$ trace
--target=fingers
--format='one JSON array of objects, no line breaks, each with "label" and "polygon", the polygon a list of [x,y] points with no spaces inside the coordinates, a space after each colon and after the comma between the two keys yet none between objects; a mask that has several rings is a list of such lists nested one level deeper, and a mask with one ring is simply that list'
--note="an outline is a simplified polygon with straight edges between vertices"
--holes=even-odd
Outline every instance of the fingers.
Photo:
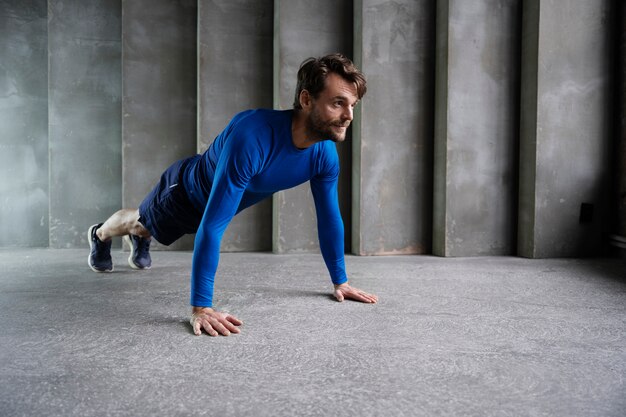
[{"label": "fingers", "polygon": [[344,298],[346,298],[366,303],[378,303],[378,298],[376,295],[370,294],[352,287],[347,287],[345,288],[338,288],[335,292],[335,296],[339,301],[343,301]]},{"label": "fingers", "polygon": [[193,330],[195,335],[200,335],[201,333],[201,323],[199,319],[197,318],[192,318],[192,322]]},{"label": "fingers", "polygon": [[244,323],[240,320],[230,315],[219,313],[215,315],[204,314],[192,317],[193,330],[195,335],[201,335],[203,329],[209,336],[217,336],[219,335],[228,336],[232,333],[240,333],[238,326]]},{"label": "fingers", "polygon": [[376,301],[377,300],[370,295],[369,294],[358,291],[352,293],[348,295],[348,297],[354,300],[366,303],[375,303]]},{"label": "fingers", "polygon": [[378,298],[376,295],[370,294],[365,293],[364,296],[368,301],[368,302],[372,303],[376,303],[378,302]]},{"label": "fingers", "polygon": [[234,317],[229,315],[225,315],[219,322],[221,326],[225,329],[228,334],[222,333],[220,334],[227,335],[231,333],[240,333],[239,327],[235,327],[242,324],[242,322]]},{"label": "fingers", "polygon": [[243,324],[243,322],[235,317],[230,315],[226,315],[225,319],[229,322],[237,326],[239,326]]},{"label": "fingers", "polygon": [[217,336],[220,334],[225,336],[229,336],[230,335],[230,331],[217,319],[210,319],[209,321],[209,325],[205,327],[205,331],[211,336]]},{"label": "fingers", "polygon": [[211,318],[207,315],[192,315],[192,322],[194,334],[198,336],[202,334],[202,328],[208,334],[212,336],[217,336],[218,334],[210,322]]},{"label": "fingers", "polygon": [[377,303],[378,299],[379,298],[375,295],[371,294],[358,290],[360,291],[357,291],[359,298],[360,296],[360,301],[362,301],[368,303]]}]

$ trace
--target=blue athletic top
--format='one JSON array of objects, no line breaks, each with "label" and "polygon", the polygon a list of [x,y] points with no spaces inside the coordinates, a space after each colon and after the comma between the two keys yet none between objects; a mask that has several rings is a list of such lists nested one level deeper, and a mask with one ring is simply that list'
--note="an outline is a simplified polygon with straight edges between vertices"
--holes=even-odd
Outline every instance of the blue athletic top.
[{"label": "blue athletic top", "polygon": [[339,209],[337,190],[339,171],[339,158],[333,141],[325,140],[305,149],[297,149],[293,143],[291,131],[293,110],[282,111],[272,110],[248,110],[236,115],[201,156],[192,160],[185,171],[183,182],[191,202],[200,211],[204,213],[195,239],[191,277],[191,305],[199,307],[212,307],[214,279],[218,265],[221,238],[227,226],[235,214],[280,190],[287,189],[309,181],[316,208],[319,240],[322,254],[333,283],[340,284],[347,281],[344,259],[344,228]]}]

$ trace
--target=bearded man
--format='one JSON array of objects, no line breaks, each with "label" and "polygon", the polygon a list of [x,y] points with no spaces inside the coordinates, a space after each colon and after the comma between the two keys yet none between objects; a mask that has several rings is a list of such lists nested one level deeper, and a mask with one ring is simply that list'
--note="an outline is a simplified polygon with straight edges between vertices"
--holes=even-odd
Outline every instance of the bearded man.
[{"label": "bearded man", "polygon": [[213,308],[213,287],[219,259],[220,243],[225,229],[236,214],[275,193],[309,181],[315,203],[321,252],[334,286],[334,294],[338,301],[350,299],[367,303],[377,303],[377,297],[351,286],[348,282],[344,259],[344,228],[339,209],[337,190],[339,171],[339,161],[335,143],[344,141],[353,116],[354,107],[366,93],[366,79],[349,59],[338,53],[318,58],[309,58],[300,65],[293,109],[284,111],[260,109],[241,112],[234,117],[204,153],[176,162],[165,171],[157,185],[136,209],[121,209],[106,221],[89,227],[88,236],[91,250],[88,260],[89,267],[96,272],[112,272],[113,266],[110,252],[112,237],[123,236],[131,248],[129,263],[133,269],[147,269],[152,266],[149,250],[151,237],[168,246],[185,234],[196,233],[191,272],[191,298],[192,314],[190,322],[196,335],[203,331],[212,336],[240,333],[241,320]]}]

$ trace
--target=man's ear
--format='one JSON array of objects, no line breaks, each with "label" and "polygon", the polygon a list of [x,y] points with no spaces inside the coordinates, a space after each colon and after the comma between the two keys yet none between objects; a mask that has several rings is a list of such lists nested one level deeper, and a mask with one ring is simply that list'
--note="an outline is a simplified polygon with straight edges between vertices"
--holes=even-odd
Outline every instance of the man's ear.
[{"label": "man's ear", "polygon": [[300,93],[299,98],[299,100],[300,104],[303,109],[307,109],[311,104],[312,98],[308,90],[303,89]]}]

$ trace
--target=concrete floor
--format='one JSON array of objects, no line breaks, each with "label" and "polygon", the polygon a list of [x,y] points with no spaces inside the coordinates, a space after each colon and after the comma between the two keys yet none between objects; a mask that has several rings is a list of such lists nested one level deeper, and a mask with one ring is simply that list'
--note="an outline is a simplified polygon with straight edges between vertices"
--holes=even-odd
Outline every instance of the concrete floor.
[{"label": "concrete floor", "polygon": [[91,272],[86,265],[87,250],[5,250],[0,250],[0,415],[5,416],[440,416],[626,416],[626,264],[620,260],[531,260],[516,258],[447,259],[432,257],[348,257],[347,265],[354,284],[381,296],[379,305],[333,302],[321,257],[313,255],[223,254],[216,289],[217,305],[245,321],[241,334],[228,337],[193,336],[188,322],[190,252],[155,252],[153,270],[134,272],[126,265],[126,254],[115,251],[116,272],[104,275]]}]

